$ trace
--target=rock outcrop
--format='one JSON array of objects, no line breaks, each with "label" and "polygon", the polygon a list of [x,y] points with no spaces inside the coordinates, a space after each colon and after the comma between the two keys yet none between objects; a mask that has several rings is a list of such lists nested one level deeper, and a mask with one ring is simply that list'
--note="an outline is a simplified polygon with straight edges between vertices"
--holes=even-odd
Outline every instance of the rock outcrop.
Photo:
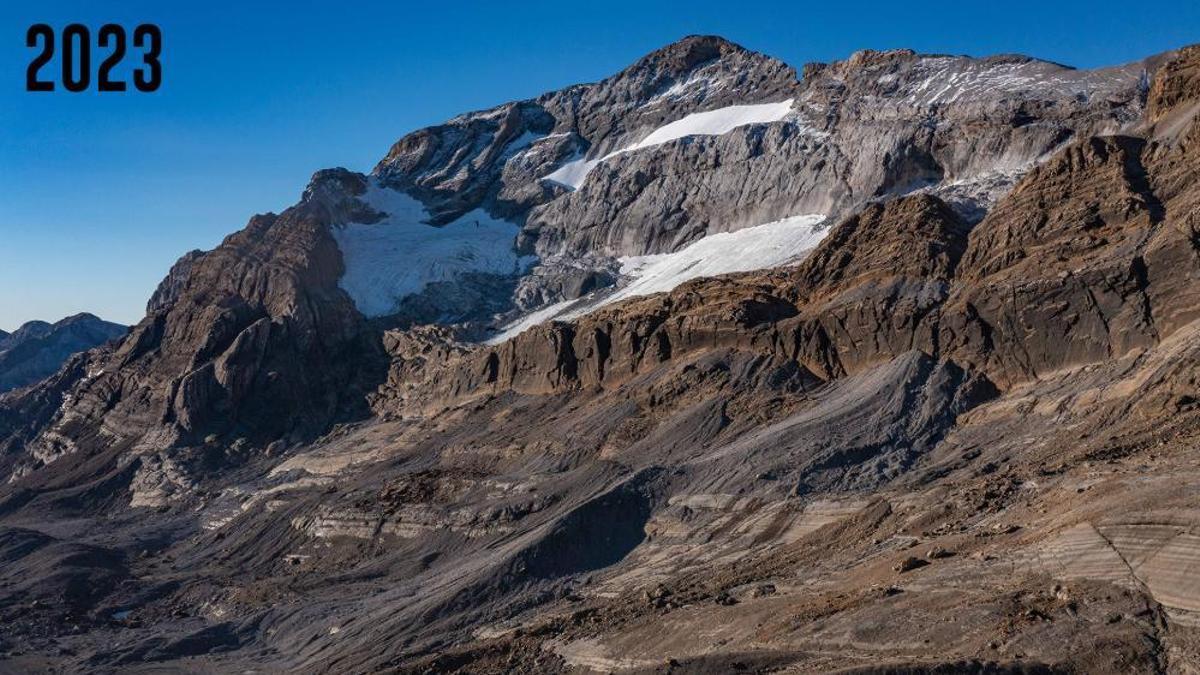
[{"label": "rock outcrop", "polygon": [[254,216],[244,230],[232,235],[210,253],[190,253],[178,263],[150,301],[150,313],[110,349],[87,356],[87,366],[59,397],[32,392],[30,400],[44,400],[51,421],[25,451],[44,463],[80,449],[79,438],[106,447],[138,447],[150,450],[197,443],[209,436],[252,438],[261,445],[282,437],[297,439],[319,433],[341,416],[352,415],[371,385],[365,367],[380,353],[376,336],[337,285],[342,262],[327,226],[348,211],[362,210],[362,204],[346,196],[363,189],[361,177],[342,171],[318,172],[299,204],[283,213]]}]

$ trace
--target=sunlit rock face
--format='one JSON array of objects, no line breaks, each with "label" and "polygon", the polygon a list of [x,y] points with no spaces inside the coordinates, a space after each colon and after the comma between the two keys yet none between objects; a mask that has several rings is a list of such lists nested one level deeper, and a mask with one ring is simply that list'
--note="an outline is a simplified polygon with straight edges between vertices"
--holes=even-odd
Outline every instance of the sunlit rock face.
[{"label": "sunlit rock face", "polygon": [[1200,220],[1197,49],[1184,49],[1125,66],[1083,72],[1016,55],[981,59],[865,51],[839,62],[794,68],[715,37],[690,37],[650,54],[613,77],[458,117],[401,138],[371,173],[319,170],[293,208],[256,217],[213,250],[183,255],[148,302],[147,317],[114,342],[82,351],[35,385],[0,396],[0,658],[20,672],[158,670],[334,672],[647,672],[651,671],[1184,672],[1200,658],[1195,450],[1200,434]]}]

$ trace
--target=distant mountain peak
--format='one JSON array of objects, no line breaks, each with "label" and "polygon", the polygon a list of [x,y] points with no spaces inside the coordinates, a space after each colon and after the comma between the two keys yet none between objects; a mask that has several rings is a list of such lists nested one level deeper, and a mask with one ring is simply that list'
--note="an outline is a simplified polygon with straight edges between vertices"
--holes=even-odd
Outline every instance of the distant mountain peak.
[{"label": "distant mountain peak", "polygon": [[72,355],[100,345],[125,334],[127,326],[105,321],[90,313],[82,312],[62,319],[54,323],[38,320],[28,321],[11,334],[0,332],[0,392],[32,384],[54,373]]},{"label": "distant mountain peak", "polygon": [[86,322],[100,322],[104,321],[95,315],[88,312],[82,312],[68,316],[52,324],[57,327]]}]

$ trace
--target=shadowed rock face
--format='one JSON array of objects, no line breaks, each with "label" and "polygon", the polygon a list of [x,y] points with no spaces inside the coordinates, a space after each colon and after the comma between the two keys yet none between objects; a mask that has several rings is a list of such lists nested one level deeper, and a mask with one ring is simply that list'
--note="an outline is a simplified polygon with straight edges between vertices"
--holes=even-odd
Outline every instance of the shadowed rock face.
[{"label": "shadowed rock face", "polygon": [[[1187,672],[1200,658],[1196,443],[1200,436],[1200,254],[1195,49],[1184,49],[1130,68],[1082,72],[1016,56],[979,60],[864,51],[839,64],[808,66],[800,83],[784,65],[713,38],[690,38],[651,55],[611,79],[461,118],[402,139],[370,178],[339,169],[316,174],[297,207],[255,219],[212,252],[185,255],[152,297],[148,317],[120,342],[75,356],[49,380],[0,400],[0,562],[0,658],[16,669],[356,672],[649,672],[666,667],[695,672]],[[689,166],[703,206],[735,222],[755,198],[764,211],[823,203],[836,216],[821,244],[797,265],[690,281],[667,293],[628,299],[567,322],[544,323],[494,347],[470,342],[471,327],[366,321],[338,285],[344,263],[330,228],[380,219],[361,197],[374,179],[410,191],[440,220],[479,206],[528,216],[530,245],[598,255],[631,240],[664,251],[704,230],[693,209],[676,219],[640,196],[680,179]],[[771,100],[794,96],[797,119],[665,144],[603,161],[576,191],[520,191],[575,150],[599,157],[677,116],[729,103],[729,77]],[[528,133],[567,133],[544,167],[514,162],[510,140]],[[821,170],[782,146],[727,164],[733,146],[804,136]],[[755,168],[724,184],[734,165],[762,162],[793,182],[770,182]],[[613,217],[576,230],[590,204]],[[1004,173],[999,181],[963,186],[987,171]]]},{"label": "shadowed rock face", "polygon": [[196,442],[211,434],[268,441],[287,435],[300,439],[326,428],[337,416],[351,414],[369,384],[360,384],[361,368],[380,352],[365,321],[337,285],[342,261],[327,225],[347,211],[364,208],[346,195],[363,189],[361,177],[342,171],[318,172],[300,204],[279,215],[255,216],[244,230],[230,236],[213,252],[186,255],[154,294],[148,315],[110,348],[85,354],[69,394],[45,399],[53,420],[25,451],[41,463],[80,449],[79,441],[101,433],[100,448],[130,444],[152,450]]}]

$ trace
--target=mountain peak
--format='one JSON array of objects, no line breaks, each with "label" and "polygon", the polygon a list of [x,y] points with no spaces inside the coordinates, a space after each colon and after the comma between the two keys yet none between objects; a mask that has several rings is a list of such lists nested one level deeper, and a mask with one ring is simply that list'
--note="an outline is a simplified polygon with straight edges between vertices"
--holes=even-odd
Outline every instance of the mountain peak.
[{"label": "mountain peak", "polygon": [[103,320],[93,314],[86,312],[81,312],[76,314],[68,316],[54,323],[54,326],[59,327],[79,323],[85,323],[102,322]]},{"label": "mountain peak", "polygon": [[689,35],[655,50],[642,57],[634,65],[649,65],[666,66],[684,73],[699,64],[733,53],[749,53],[747,49],[722,37],[713,35]]},{"label": "mountain peak", "polygon": [[13,331],[12,336],[18,336],[35,332],[44,331],[49,329],[53,326],[48,322],[40,320],[30,320],[21,324],[17,329]]},{"label": "mountain peak", "polygon": [[688,74],[704,65],[720,60],[763,62],[779,62],[772,57],[750,50],[725,38],[714,35],[689,35],[650,52],[636,61],[616,76],[649,71],[661,76],[678,77]]},{"label": "mountain peak", "polygon": [[41,337],[57,329],[77,324],[90,324],[125,327],[104,320],[89,312],[80,312],[52,322],[41,320],[28,320],[11,333],[0,331],[0,339],[10,337],[14,340],[30,337]]},{"label": "mountain peak", "polygon": [[52,324],[44,321],[28,321],[11,334],[0,332],[0,392],[29,385],[53,374],[72,355],[102,344],[124,334],[128,330],[125,326],[104,321],[89,313],[84,312],[67,317]]}]

